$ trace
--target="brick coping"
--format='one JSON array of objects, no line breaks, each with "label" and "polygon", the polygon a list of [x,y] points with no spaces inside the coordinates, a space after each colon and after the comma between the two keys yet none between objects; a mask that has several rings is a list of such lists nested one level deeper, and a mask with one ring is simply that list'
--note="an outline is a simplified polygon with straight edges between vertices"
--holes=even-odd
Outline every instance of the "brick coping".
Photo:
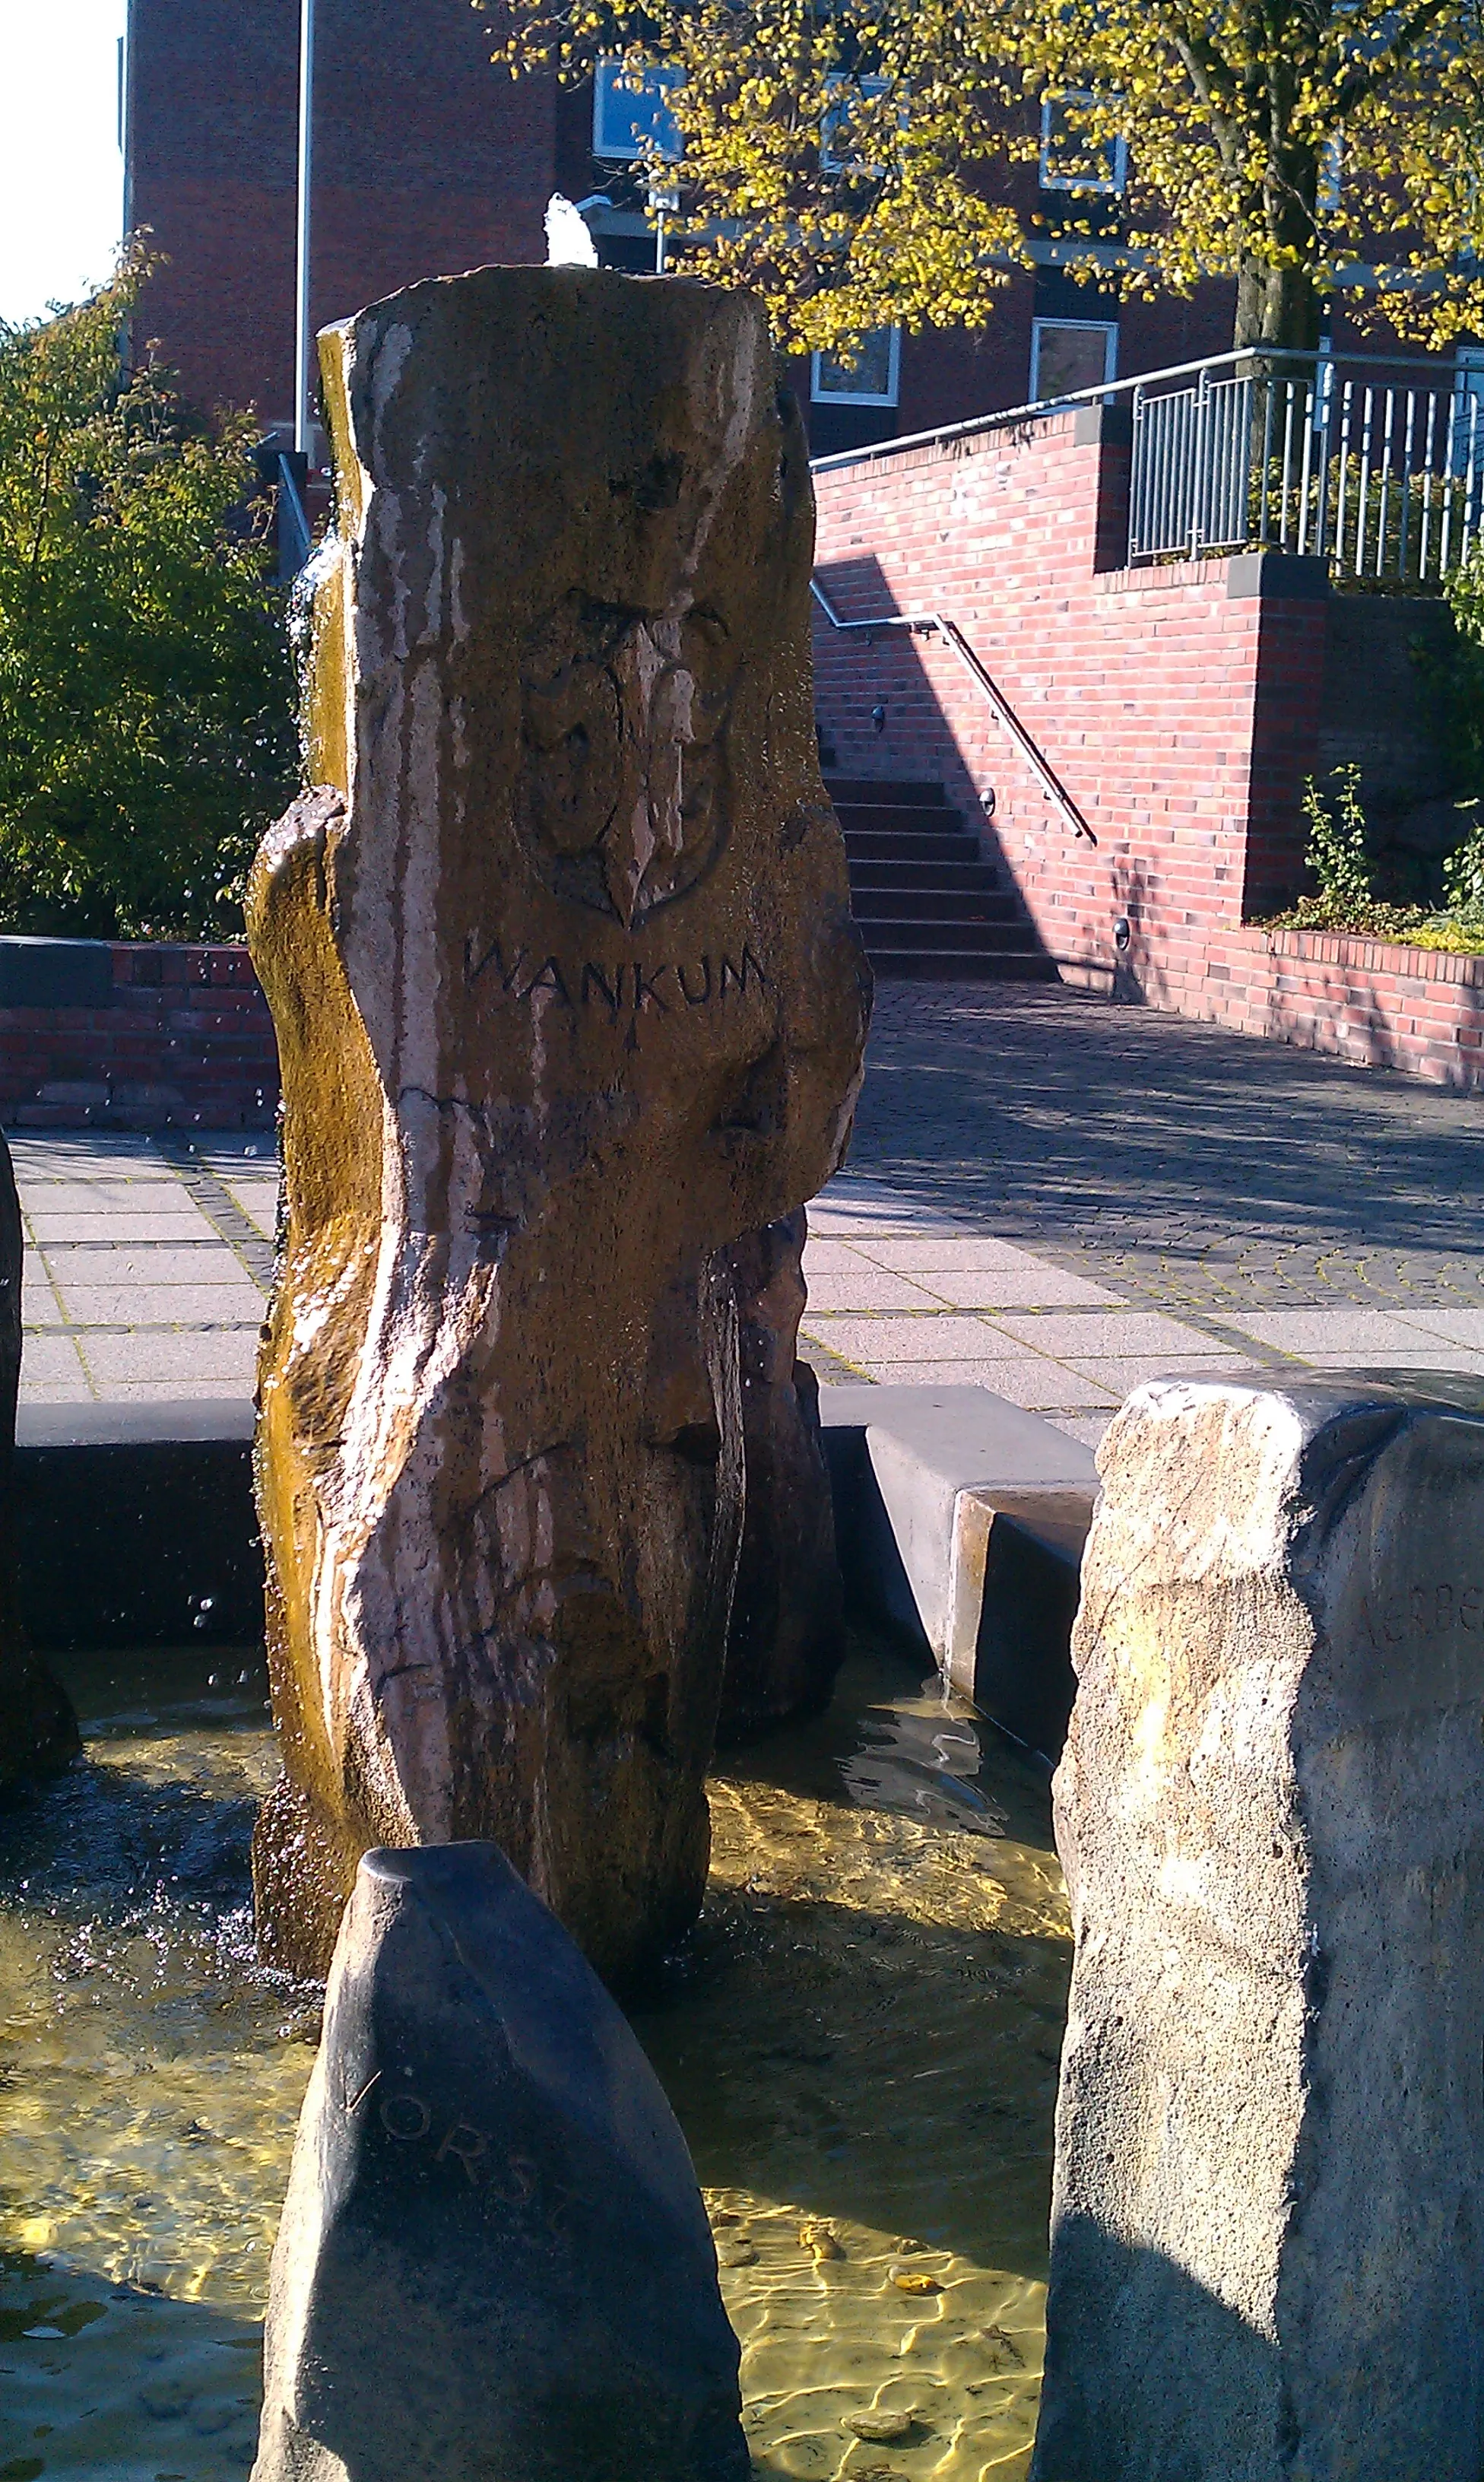
[{"label": "brick coping", "polygon": [[1247,943],[1259,944],[1270,954],[1404,978],[1422,983],[1465,984],[1484,990],[1484,954],[1471,954],[1431,949],[1360,934],[1324,932],[1248,924],[1233,935]]}]

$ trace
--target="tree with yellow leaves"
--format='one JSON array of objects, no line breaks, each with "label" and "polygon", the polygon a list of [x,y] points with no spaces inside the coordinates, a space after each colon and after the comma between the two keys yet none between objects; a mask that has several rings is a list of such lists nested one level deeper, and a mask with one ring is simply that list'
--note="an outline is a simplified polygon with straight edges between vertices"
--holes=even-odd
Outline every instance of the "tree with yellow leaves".
[{"label": "tree with yellow leaves", "polygon": [[[1141,295],[1186,293],[1206,276],[1237,278],[1236,346],[1315,347],[1325,297],[1337,290],[1429,347],[1484,328],[1484,31],[1478,0],[500,0],[504,31],[492,57],[511,72],[553,67],[568,81],[621,54],[635,82],[663,63],[683,73],[666,97],[685,145],[682,164],[648,163],[651,192],[671,191],[670,264],[761,291],[784,347],[844,352],[874,329],[980,326],[1012,270],[1028,262],[1036,216],[1006,203],[1009,169],[1038,155],[1044,104],[1074,159],[1054,230],[1058,261],[1080,279]],[[1128,168],[1115,223],[1108,215],[1106,160],[1116,146]]]}]

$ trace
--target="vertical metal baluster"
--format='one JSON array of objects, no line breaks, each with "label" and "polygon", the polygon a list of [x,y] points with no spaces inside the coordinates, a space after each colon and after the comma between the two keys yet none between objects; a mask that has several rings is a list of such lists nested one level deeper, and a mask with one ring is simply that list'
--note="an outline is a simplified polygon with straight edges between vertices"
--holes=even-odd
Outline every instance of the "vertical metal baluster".
[{"label": "vertical metal baluster", "polygon": [[1347,381],[1342,385],[1337,481],[1337,494],[1334,543],[1334,561],[1337,568],[1342,568],[1344,561],[1344,540],[1349,471],[1351,420],[1353,397],[1353,382]]},{"label": "vertical metal baluster", "polygon": [[1315,428],[1315,383],[1311,382],[1298,383],[1304,387],[1303,442],[1300,477],[1296,548],[1300,558],[1306,554],[1310,527],[1309,503],[1311,487],[1312,452]]},{"label": "vertical metal baluster", "polygon": [[1293,411],[1293,382],[1289,379],[1284,383],[1284,424],[1281,488],[1279,506],[1279,543],[1284,552],[1289,549],[1289,498],[1291,488]]},{"label": "vertical metal baluster", "polygon": [[1190,515],[1190,556],[1195,557],[1204,541],[1205,515],[1203,484],[1210,405],[1209,375],[1204,369],[1199,376],[1196,414],[1195,453],[1192,465],[1193,483]]},{"label": "vertical metal baluster", "polygon": [[1255,383],[1263,390],[1263,474],[1259,485],[1259,543],[1268,542],[1268,510],[1273,499],[1273,383],[1267,379]]},{"label": "vertical metal baluster", "polygon": [[1318,376],[1319,396],[1316,427],[1319,440],[1317,488],[1315,555],[1321,558],[1327,557],[1329,550],[1329,512],[1334,365],[1332,356],[1326,356],[1321,362]]},{"label": "vertical metal baluster", "polygon": [[1480,477],[1480,413],[1484,407],[1484,397],[1471,391],[1469,398],[1469,436],[1464,523],[1460,556],[1462,561],[1469,560],[1474,539],[1477,515],[1476,503]]},{"label": "vertical metal baluster", "polygon": [[1445,436],[1445,451],[1441,488],[1439,559],[1439,576],[1445,575],[1448,568],[1453,522],[1456,479],[1453,464],[1456,427],[1453,401],[1447,401]]},{"label": "vertical metal baluster", "polygon": [[1363,576],[1368,515],[1368,495],[1370,472],[1374,390],[1368,383],[1364,392],[1357,493],[1357,524],[1354,575]]},{"label": "vertical metal baluster", "polygon": [[1389,516],[1392,471],[1393,422],[1394,405],[1394,391],[1389,383],[1385,392],[1385,410],[1374,575],[1379,580],[1385,572],[1387,524]]},{"label": "vertical metal baluster", "polygon": [[1411,529],[1411,490],[1415,411],[1415,391],[1409,387],[1407,391],[1402,469],[1398,554],[1398,575],[1405,582]]},{"label": "vertical metal baluster", "polygon": [[1423,461],[1419,552],[1419,582],[1426,580],[1432,531],[1432,495],[1435,479],[1435,453],[1437,396],[1435,391],[1430,391],[1427,398],[1427,418]]}]

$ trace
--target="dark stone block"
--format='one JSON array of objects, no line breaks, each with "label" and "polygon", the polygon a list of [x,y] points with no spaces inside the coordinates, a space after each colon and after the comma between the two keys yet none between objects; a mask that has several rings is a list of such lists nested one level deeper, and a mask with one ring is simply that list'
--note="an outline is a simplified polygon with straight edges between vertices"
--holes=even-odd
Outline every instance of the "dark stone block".
[{"label": "dark stone block", "polygon": [[100,1008],[114,1004],[113,955],[107,941],[13,936],[0,938],[0,1008],[26,1007]]},{"label": "dark stone block", "polygon": [[56,1650],[174,1643],[253,1644],[263,1631],[262,1560],[251,1486],[251,1404],[224,1403],[49,1406],[24,1410],[14,1462],[13,1499],[19,1547],[18,1589],[22,1619],[34,1644]]},{"label": "dark stone block", "polygon": [[744,2482],[750,2469],[740,2422],[739,2350],[721,2305],[710,2231],[685,2143],[640,2046],[575,1944],[490,1842],[366,1854],[341,1926],[326,1997],[324,2037],[302,2111],[269,2289],[264,2418],[253,2482]]},{"label": "dark stone block", "polygon": [[1293,555],[1263,549],[1235,555],[1227,561],[1227,599],[1257,597],[1294,600],[1328,600],[1331,592],[1328,561],[1317,557]]},{"label": "dark stone block", "polygon": [[998,1493],[982,1515],[987,1528],[982,1595],[971,1694],[983,1713],[1051,1765],[1060,1756],[1076,1689],[1069,1646],[1079,1601],[1081,1554],[1092,1517],[1093,1493]]}]

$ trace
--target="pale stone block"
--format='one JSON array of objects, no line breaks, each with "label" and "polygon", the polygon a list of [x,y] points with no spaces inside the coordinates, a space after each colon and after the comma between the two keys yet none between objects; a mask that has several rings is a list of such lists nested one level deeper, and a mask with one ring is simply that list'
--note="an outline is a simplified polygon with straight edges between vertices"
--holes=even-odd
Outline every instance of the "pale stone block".
[{"label": "pale stone block", "polygon": [[1072,1893],[1077,1947],[1058,2108],[1046,2386],[1032,2477],[1040,2482],[1477,2482],[1484,2455],[1484,1393],[1453,1382],[1448,1407],[1377,1385],[1302,1380],[1289,1386],[1165,1381],[1131,1397],[1106,1434],[1073,1649],[1080,1687],[1056,1790],[1057,1837]]}]

